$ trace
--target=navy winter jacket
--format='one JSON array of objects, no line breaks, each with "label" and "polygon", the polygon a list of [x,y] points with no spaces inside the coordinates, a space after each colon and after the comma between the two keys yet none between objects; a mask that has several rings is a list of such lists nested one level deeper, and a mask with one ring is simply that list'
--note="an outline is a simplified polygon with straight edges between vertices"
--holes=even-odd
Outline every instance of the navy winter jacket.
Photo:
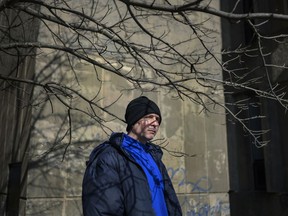
[{"label": "navy winter jacket", "polygon": [[[138,164],[134,160],[121,146],[124,133],[115,133],[110,137],[109,141],[105,142],[94,149],[91,154],[88,162],[83,181],[82,189],[82,200],[84,216],[149,216],[155,215],[153,211],[149,186],[144,172]],[[149,144],[149,151],[156,162],[163,177],[165,190],[164,193],[166,203],[169,216],[182,216],[181,208],[166,169],[161,160],[163,153],[160,147],[153,144]]]}]

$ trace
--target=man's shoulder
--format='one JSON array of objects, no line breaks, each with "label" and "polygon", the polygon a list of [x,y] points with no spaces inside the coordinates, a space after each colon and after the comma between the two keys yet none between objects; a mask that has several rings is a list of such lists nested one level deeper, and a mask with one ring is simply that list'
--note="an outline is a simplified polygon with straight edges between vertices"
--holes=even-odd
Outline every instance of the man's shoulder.
[{"label": "man's shoulder", "polygon": [[99,145],[95,147],[91,153],[90,157],[96,154],[106,151],[104,152],[113,151],[117,150],[114,148],[118,146],[119,145],[120,145],[122,134],[123,133],[113,133],[110,137],[110,138],[100,144]]},{"label": "man's shoulder", "polygon": [[111,142],[111,137],[110,139],[102,143],[94,148],[89,157],[89,160],[86,162],[87,166],[93,163],[98,162],[108,162],[115,159],[115,158],[122,157],[122,155],[119,147],[115,143]]},{"label": "man's shoulder", "polygon": [[112,144],[108,141],[105,141],[94,148],[89,157],[89,160],[91,160],[91,159],[101,155],[104,153],[113,152],[117,150],[111,145]]}]

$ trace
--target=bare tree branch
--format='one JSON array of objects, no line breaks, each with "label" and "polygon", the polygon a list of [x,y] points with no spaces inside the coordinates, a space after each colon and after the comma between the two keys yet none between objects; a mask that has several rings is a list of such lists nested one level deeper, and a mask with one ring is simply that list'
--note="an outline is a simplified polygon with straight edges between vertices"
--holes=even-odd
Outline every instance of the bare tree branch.
[{"label": "bare tree branch", "polygon": [[[67,112],[69,121],[65,121],[67,127],[64,134],[70,136],[66,144],[65,153],[72,142],[71,130],[74,119],[71,113],[74,111],[90,117],[102,128],[109,131],[107,120],[98,113],[105,113],[111,119],[124,120],[109,110],[122,95],[124,91],[138,90],[143,92],[161,89],[182,100],[188,100],[199,106],[202,112],[214,112],[214,107],[221,107],[245,128],[254,139],[257,146],[267,143],[259,138],[268,130],[255,131],[247,126],[247,118],[240,117],[239,113],[234,113],[224,100],[219,100],[219,95],[243,91],[253,92],[257,97],[275,101],[287,111],[288,102],[286,93],[278,82],[271,80],[271,70],[287,70],[287,62],[271,63],[269,59],[273,49],[267,49],[265,42],[270,41],[278,45],[287,43],[288,37],[287,32],[265,32],[261,30],[272,21],[288,22],[288,15],[273,13],[236,13],[242,2],[237,0],[229,12],[214,8],[212,1],[196,0],[181,4],[173,4],[168,1],[159,2],[153,1],[121,0],[101,1],[47,1],[33,0],[27,1],[13,0],[0,2],[0,9],[3,22],[0,27],[0,51],[4,56],[17,57],[17,65],[7,69],[8,73],[0,73],[1,89],[6,90],[13,87],[14,83],[20,83],[35,86],[35,94],[39,99],[29,103],[36,108],[44,104],[49,104],[51,111],[56,112],[54,108],[55,100],[63,106]],[[216,19],[228,20],[231,25],[248,25],[253,34],[250,44],[237,44],[237,47],[221,51],[220,34],[218,30],[213,28]],[[110,104],[103,106],[99,105],[102,99],[99,93],[103,82],[100,70],[104,70],[106,74],[112,75],[129,83]],[[89,64],[94,70],[93,72],[99,84],[98,89],[92,98],[81,93],[81,73],[76,69],[79,63]],[[41,56],[46,60],[45,64],[37,67],[34,80],[21,76],[20,68],[28,58],[35,59]],[[39,38],[27,37],[33,31],[27,27],[32,21],[39,24]],[[80,108],[72,103],[77,98],[89,108]],[[206,18],[200,21],[195,18],[197,14],[204,14]],[[246,63],[258,60],[254,65]],[[64,84],[69,79],[74,81]],[[257,118],[263,118],[260,114]]]}]

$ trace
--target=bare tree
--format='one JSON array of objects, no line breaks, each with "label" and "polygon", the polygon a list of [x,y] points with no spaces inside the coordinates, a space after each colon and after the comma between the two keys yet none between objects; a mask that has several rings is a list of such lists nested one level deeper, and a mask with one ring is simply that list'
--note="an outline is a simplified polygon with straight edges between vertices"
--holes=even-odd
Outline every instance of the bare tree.
[{"label": "bare tree", "polygon": [[[82,174],[75,161],[81,157],[82,152],[76,150],[84,144],[88,145],[101,140],[101,136],[93,131],[93,127],[102,128],[104,133],[110,133],[110,121],[122,123],[123,119],[113,110],[114,104],[128,92],[135,90],[142,92],[155,92],[160,90],[179,100],[184,100],[198,105],[200,112],[213,113],[224,110],[229,121],[235,122],[245,129],[257,147],[261,147],[270,141],[264,136],[270,128],[256,128],[248,122],[263,120],[265,116],[252,113],[251,117],[244,114],[250,107],[258,107],[258,101],[250,102],[249,97],[240,97],[236,100],[229,100],[230,95],[244,91],[257,97],[259,101],[268,99],[283,107],[283,112],[287,111],[288,101],[286,93],[287,89],[279,82],[278,75],[287,70],[286,56],[273,58],[276,53],[286,49],[288,33],[283,30],[288,24],[288,15],[283,11],[253,11],[243,8],[243,0],[234,0],[235,4],[230,8],[224,6],[219,7],[220,1],[198,0],[191,1],[117,0],[98,1],[90,0],[73,1],[69,0],[1,0],[0,8],[0,102],[14,94],[17,100],[10,102],[17,107],[9,117],[16,115],[16,122],[21,119],[14,128],[24,128],[13,133],[12,162],[28,161],[25,153],[30,143],[28,129],[36,147],[31,149],[28,154],[34,158],[29,162],[31,178],[27,180],[32,187],[49,191],[51,184],[44,189],[39,183],[54,171],[55,166],[72,170],[76,177]],[[110,75],[126,84],[119,83],[119,94],[113,95],[112,99],[102,98],[101,91],[102,84],[106,82],[105,77]],[[225,32],[227,25],[232,29],[244,28],[247,34],[243,40],[235,41],[232,46],[221,46],[221,35],[224,42],[232,40]],[[8,197],[7,205],[10,211],[19,207],[19,200],[26,181],[25,176],[16,195]],[[92,95],[83,85],[82,79],[89,79],[93,86]],[[65,154],[68,149],[73,157],[73,166],[66,159],[63,164],[59,161],[70,156]],[[7,186],[1,180],[1,193],[5,194]],[[182,152],[173,152],[168,150],[172,155],[183,156]],[[58,171],[52,176],[56,179],[62,178]],[[85,73],[84,67],[94,70],[89,74]],[[166,142],[161,139],[162,148],[166,148]],[[20,146],[23,153],[18,161]],[[43,202],[43,211],[47,207],[54,210]],[[221,31],[220,22],[226,24]],[[33,108],[33,117],[29,114]],[[60,187],[55,190],[66,190]],[[222,99],[224,94],[227,100]],[[48,163],[53,160],[53,164]]]},{"label": "bare tree", "polygon": [[[10,56],[18,59],[16,67],[6,68],[6,74],[0,73],[1,88],[6,90],[8,86],[20,83],[34,87],[35,98],[27,105],[37,107],[41,104],[48,106],[54,111],[54,103],[59,102],[67,109],[67,117],[64,122],[69,125],[63,132],[62,137],[71,134],[71,112],[77,111],[92,118],[105,131],[109,130],[105,122],[115,119],[123,121],[120,117],[109,111],[111,104],[104,106],[100,106],[101,96],[96,93],[93,98],[89,98],[79,90],[79,78],[81,71],[77,70],[77,64],[81,62],[92,65],[97,82],[103,82],[100,71],[103,70],[131,83],[125,90],[155,91],[160,88],[175,97],[184,100],[188,100],[200,106],[203,112],[216,112],[215,107],[224,108],[234,121],[238,122],[253,136],[254,142],[258,147],[266,144],[268,140],[261,140],[261,136],[267,130],[255,131],[246,124],[247,119],[241,118],[241,113],[245,106],[240,101],[233,104],[228,104],[218,95],[223,93],[227,94],[243,89],[251,91],[260,98],[268,98],[276,101],[287,111],[288,100],[284,89],[279,89],[279,85],[271,79],[270,71],[275,69],[288,69],[284,62],[271,63],[267,60],[271,54],[270,50],[265,47],[268,40],[278,44],[286,44],[288,35],[283,32],[272,33],[267,35],[263,29],[272,22],[280,22],[287,23],[288,15],[273,13],[237,13],[241,0],[237,0],[232,11],[218,10],[217,2],[202,0],[196,0],[188,3],[176,4],[172,1],[148,1],[126,0],[95,1],[91,0],[77,1],[51,0],[47,1],[35,0],[26,1],[16,0],[5,0],[0,2],[0,9],[2,24],[1,28],[0,51],[2,56]],[[220,52],[221,48],[219,44],[220,36],[219,30],[212,28],[215,23],[219,23],[221,18],[233,25],[248,25],[254,38],[247,44],[242,44]],[[37,66],[33,77],[25,77],[19,73],[19,65],[28,58],[34,59],[42,57],[47,61]],[[86,103],[89,109],[79,108],[75,103],[76,99]],[[257,59],[257,64],[246,66],[251,59]],[[28,33],[38,35],[38,38],[25,37]],[[15,37],[15,32],[19,32],[20,27],[22,35]],[[106,119],[98,112],[109,114]],[[232,106],[239,107],[236,113]],[[262,118],[265,116],[254,116],[251,118]],[[201,22],[196,18],[201,15]],[[71,136],[67,142],[71,144]],[[31,28],[32,21],[35,28]],[[26,19],[21,18],[25,15]]]}]

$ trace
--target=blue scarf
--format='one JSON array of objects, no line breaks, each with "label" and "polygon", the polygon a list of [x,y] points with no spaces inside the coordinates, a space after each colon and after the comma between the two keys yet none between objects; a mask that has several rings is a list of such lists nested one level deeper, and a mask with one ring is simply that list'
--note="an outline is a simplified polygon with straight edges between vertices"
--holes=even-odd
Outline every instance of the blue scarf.
[{"label": "blue scarf", "polygon": [[127,135],[125,133],[122,145],[123,149],[127,151],[130,155],[138,164],[143,170],[147,178],[151,194],[152,200],[152,206],[154,210],[156,216],[168,216],[166,204],[163,191],[164,189],[164,185],[161,174],[154,160],[151,155],[148,151],[148,147]]}]

